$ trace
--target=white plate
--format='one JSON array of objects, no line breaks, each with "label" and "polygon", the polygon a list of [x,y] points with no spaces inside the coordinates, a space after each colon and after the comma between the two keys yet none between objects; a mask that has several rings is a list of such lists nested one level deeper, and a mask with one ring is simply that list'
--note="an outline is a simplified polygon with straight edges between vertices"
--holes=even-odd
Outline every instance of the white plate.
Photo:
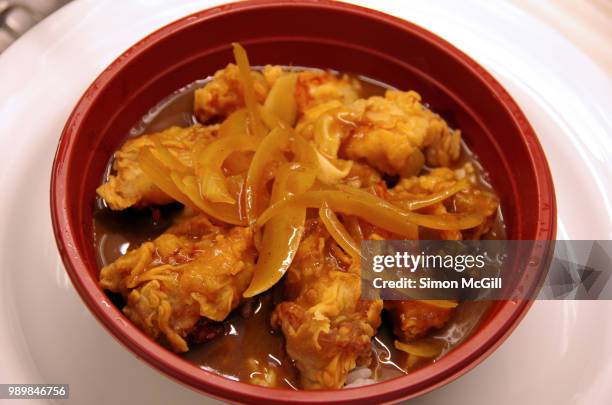
[{"label": "white plate", "polygon": [[[164,24],[217,2],[159,0],[102,2],[94,0],[80,0],[68,5],[33,29],[0,56],[0,308],[0,383],[70,383],[70,404],[140,403],[155,404],[180,403],[205,404],[205,398],[167,379],[137,359],[110,337],[82,304],[68,280],[57,253],[51,230],[48,201],[50,169],[60,131],[77,99],[103,68],[134,42]],[[488,68],[519,102],[539,134],[553,172],[559,206],[559,237],[576,239],[612,239],[612,149],[612,83],[594,64],[561,36],[507,3],[483,1],[457,2],[450,0],[430,2],[377,2],[378,8],[416,23],[443,36]],[[445,387],[418,399],[416,403],[527,404],[612,403],[612,317],[612,302],[538,302],[506,343],[472,372]]]}]

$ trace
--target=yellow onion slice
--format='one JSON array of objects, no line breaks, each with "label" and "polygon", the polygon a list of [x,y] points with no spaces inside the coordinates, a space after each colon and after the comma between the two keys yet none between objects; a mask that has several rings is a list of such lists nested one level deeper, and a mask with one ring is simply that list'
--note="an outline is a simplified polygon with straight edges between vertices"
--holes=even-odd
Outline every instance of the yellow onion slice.
[{"label": "yellow onion slice", "polygon": [[219,138],[225,137],[233,135],[249,135],[248,122],[248,112],[246,108],[241,108],[231,113],[221,124],[219,128]]},{"label": "yellow onion slice", "polygon": [[282,151],[286,149],[289,141],[288,131],[280,128],[276,128],[269,133],[261,142],[254,155],[249,168],[245,182],[245,207],[247,220],[250,225],[254,224],[259,214],[265,209],[267,196],[266,183],[269,180],[266,174],[266,169],[269,169],[268,165],[275,160],[283,160]]},{"label": "yellow onion slice", "polygon": [[[292,207],[284,210],[282,214],[270,220],[265,226],[259,251],[259,257],[252,281],[247,289],[243,294],[244,297],[251,297],[266,291],[278,282],[288,269],[298,249],[304,230],[306,207]],[[316,176],[313,171],[294,164],[285,164],[277,170],[270,201],[279,201],[288,195],[293,195],[301,193],[312,187]]]},{"label": "yellow onion slice", "polygon": [[225,203],[234,204],[236,201],[233,196],[229,193],[222,167],[225,160],[232,154],[236,152],[255,151],[259,145],[260,139],[252,136],[236,135],[228,135],[214,141],[204,148],[197,156],[195,168],[196,174],[200,181],[200,190],[202,197],[214,203]]},{"label": "yellow onion slice", "polygon": [[239,43],[233,43],[233,54],[239,69],[241,82],[243,86],[244,92],[245,104],[248,112],[249,124],[252,134],[261,138],[265,135],[265,131],[260,114],[259,107],[256,99],[251,70],[247,54],[244,48]]},{"label": "yellow onion slice", "polygon": [[399,350],[414,356],[425,358],[432,358],[438,356],[442,352],[443,348],[443,343],[439,341],[432,339],[423,339],[418,341],[409,343],[402,342],[397,340],[394,341],[395,348]]},{"label": "yellow onion slice", "polygon": [[154,136],[151,136],[150,139],[154,144],[154,148],[158,156],[160,161],[171,170],[183,173],[189,173],[193,171],[191,168],[183,164],[180,160],[170,153],[168,149],[164,147],[160,139]]},{"label": "yellow onion slice", "polygon": [[230,224],[235,225],[246,226],[246,221],[242,218],[241,218],[238,205],[227,204],[223,203],[215,203],[207,201],[202,198],[198,189],[198,179],[194,176],[182,176],[176,173],[171,173],[170,177],[174,183],[181,191],[183,193],[188,196],[192,203],[197,208],[211,217]]},{"label": "yellow onion slice", "polygon": [[418,239],[418,229],[416,225],[408,220],[408,213],[380,199],[375,204],[369,199],[361,199],[341,190],[311,190],[300,195],[287,198],[272,205],[265,210],[257,220],[257,225],[262,226],[271,218],[282,213],[287,207],[296,207],[319,208],[326,204],[334,211],[357,216],[379,227],[403,236],[409,239]]},{"label": "yellow onion slice", "polygon": [[300,135],[297,134],[293,131],[289,130],[289,146],[291,151],[294,155],[294,160],[298,162],[302,165],[316,171],[318,177],[319,168],[315,149],[309,142]]},{"label": "yellow onion slice", "polygon": [[334,213],[326,203],[319,210],[319,216],[325,227],[332,237],[344,251],[348,253],[355,261],[359,260],[361,256],[360,250],[358,246]]},{"label": "yellow onion slice", "polygon": [[170,177],[171,171],[160,161],[155,157],[149,149],[143,148],[138,155],[138,163],[140,167],[145,174],[156,186],[173,199],[188,207],[195,208],[195,204],[191,201],[189,197],[182,192],[173,182]]},{"label": "yellow onion slice", "polygon": [[345,227],[349,233],[350,236],[354,239],[357,244],[361,244],[364,238],[363,231],[357,217],[349,215],[343,215],[343,221],[346,225]]},{"label": "yellow onion slice", "polygon": [[348,160],[337,160],[337,163],[343,167],[339,168],[335,165],[326,157],[317,150],[313,148],[316,154],[319,166],[317,176],[320,181],[327,184],[333,184],[337,183],[348,175],[353,165],[353,161]]},{"label": "yellow onion slice", "polygon": [[457,301],[453,300],[418,300],[418,302],[424,303],[429,305],[432,306],[441,308],[450,309],[457,307],[459,303]]},{"label": "yellow onion slice", "polygon": [[411,211],[430,206],[443,201],[461,191],[468,188],[470,184],[468,180],[464,179],[459,181],[450,187],[441,191],[420,198],[407,200],[400,200],[394,201],[395,204],[403,208]]},{"label": "yellow onion slice", "polygon": [[268,113],[278,117],[287,127],[292,127],[295,122],[297,115],[297,103],[295,97],[295,90],[297,79],[297,74],[293,73],[288,73],[277,78],[268,95],[262,108]]},{"label": "yellow onion slice", "polygon": [[373,205],[383,205],[396,210],[399,216],[416,225],[431,229],[440,230],[459,230],[470,229],[480,225],[487,219],[482,215],[474,213],[448,213],[432,215],[422,214],[408,211],[376,196],[366,191],[345,185],[338,185],[337,188],[351,195],[355,198],[366,201]]}]

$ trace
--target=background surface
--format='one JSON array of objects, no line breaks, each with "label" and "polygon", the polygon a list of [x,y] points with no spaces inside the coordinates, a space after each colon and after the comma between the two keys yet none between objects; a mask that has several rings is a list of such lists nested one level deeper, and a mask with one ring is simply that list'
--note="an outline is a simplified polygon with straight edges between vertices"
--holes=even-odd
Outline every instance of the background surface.
[{"label": "background surface", "polygon": [[[167,379],[126,351],[96,322],[75,293],[58,258],[51,231],[48,204],[49,171],[59,135],[71,108],[92,80],[126,48],[159,26],[218,2],[207,1],[143,0],[110,1],[76,0],[37,25],[0,55],[0,268],[0,383],[70,383],[72,399],[57,403],[90,404],[127,403],[167,404],[172,403],[215,403]],[[609,61],[610,42],[589,16],[580,24],[582,11],[565,11],[579,3],[587,4],[598,20],[609,9],[607,1],[575,2],[523,1],[510,2],[496,1],[362,1],[357,2],[412,21],[447,39],[489,69],[515,97],[538,132],[553,172],[559,203],[559,238],[612,239],[612,197],[609,180],[612,176],[612,151],[609,143],[612,132],[612,87]],[[482,364],[462,378],[412,402],[418,404],[468,402],[472,404],[587,404],[612,403],[612,347],[612,302],[538,302],[510,338]]]}]

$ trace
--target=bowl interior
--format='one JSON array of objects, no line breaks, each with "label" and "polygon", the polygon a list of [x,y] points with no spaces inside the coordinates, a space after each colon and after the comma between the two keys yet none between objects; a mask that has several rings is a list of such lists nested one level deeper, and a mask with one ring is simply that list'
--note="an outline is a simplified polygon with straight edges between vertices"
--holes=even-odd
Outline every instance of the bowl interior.
[{"label": "bowl interior", "polygon": [[[262,2],[238,4],[204,12],[173,24],[151,35],[125,53],[100,76],[79,102],[64,131],[54,166],[52,198],[56,235],[69,272],[79,292],[99,318],[105,318],[120,312],[101,311],[99,301],[104,298],[96,283],[99,271],[92,243],[92,216],[95,200],[95,189],[100,183],[106,166],[113,153],[125,139],[130,129],[147,111],[172,92],[198,79],[205,78],[232,61],[230,42],[239,42],[247,49],[252,65],[278,64],[324,68],[364,75],[404,90],[411,89],[418,91],[432,109],[442,115],[452,127],[461,129],[466,143],[477,155],[490,176],[494,188],[499,193],[508,239],[550,239],[554,233],[554,201],[550,176],[541,150],[533,132],[510,97],[484,70],[448,44],[423,30],[391,17],[347,5],[307,2]],[[486,336],[500,340],[526,309],[509,309],[506,302],[497,302],[480,326],[500,329]],[[399,385],[386,385],[396,391],[388,399],[429,389],[449,378],[447,374],[426,385],[418,377]],[[152,343],[128,327],[118,328],[113,321],[101,320],[125,344],[139,346]],[[484,355],[492,346],[456,359],[451,368],[455,374],[468,368],[466,361]],[[203,385],[201,380],[178,369],[167,373],[193,386]],[[207,387],[209,393],[241,401],[246,397],[229,397],[231,388]],[[176,356],[165,354],[149,361],[159,366]],[[441,361],[429,367],[435,369],[422,375],[428,378],[445,364]],[[332,400],[351,400],[350,389]],[[497,324],[501,313],[507,314],[503,324]],[[262,399],[255,392],[251,400]],[[292,395],[286,398],[295,401],[299,396]],[[136,337],[127,338],[121,334],[131,334]],[[356,398],[368,398],[360,394]]]}]

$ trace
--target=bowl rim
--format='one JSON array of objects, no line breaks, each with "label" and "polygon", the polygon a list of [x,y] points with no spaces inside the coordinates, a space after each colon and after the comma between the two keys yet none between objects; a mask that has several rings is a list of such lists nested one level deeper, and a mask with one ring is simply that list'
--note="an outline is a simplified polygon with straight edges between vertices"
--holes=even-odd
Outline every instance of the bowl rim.
[{"label": "bowl rim", "polygon": [[418,36],[442,50],[471,70],[498,99],[510,114],[524,139],[529,145],[529,159],[535,170],[538,199],[550,208],[544,212],[539,210],[539,226],[535,240],[553,240],[556,234],[556,204],[553,181],[544,152],[533,129],[518,105],[496,79],[472,59],[445,40],[415,24],[378,11],[351,4],[326,0],[250,0],[217,6],[185,16],[158,29],[127,49],[94,80],[77,103],[68,119],[61,135],[52,168],[50,194],[52,224],[59,252],[71,280],[79,295],[96,318],[114,337],[134,354],[176,381],[196,390],[220,399],[243,403],[354,403],[383,403],[412,398],[433,390],[468,372],[487,357],[509,336],[531,306],[533,301],[504,302],[491,320],[461,344],[461,350],[453,350],[433,364],[404,376],[366,386],[346,389],[311,391],[299,391],[261,387],[228,379],[202,369],[157,344],[124,318],[120,310],[108,302],[107,297],[90,274],[79,252],[77,238],[64,203],[69,164],[64,164],[74,151],[76,134],[80,132],[84,117],[99,92],[113,80],[114,76],[142,52],[154,46],[167,35],[203,21],[224,14],[256,9],[299,6],[334,10],[372,19]]}]

